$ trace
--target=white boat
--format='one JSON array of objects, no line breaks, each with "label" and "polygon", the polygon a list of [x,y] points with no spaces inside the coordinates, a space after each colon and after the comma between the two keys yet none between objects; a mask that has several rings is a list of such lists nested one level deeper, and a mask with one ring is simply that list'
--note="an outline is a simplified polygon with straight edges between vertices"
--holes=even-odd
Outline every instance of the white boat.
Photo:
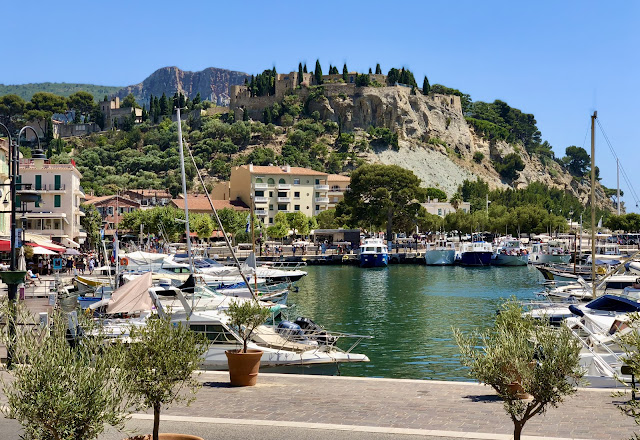
[{"label": "white boat", "polygon": [[[554,298],[573,298],[579,300],[593,300],[593,285],[579,278],[577,282],[563,285],[552,288],[541,294]],[[614,274],[602,280],[596,280],[596,296],[601,296],[606,294],[621,295],[625,293],[625,289],[633,287],[633,284],[637,281],[637,276],[633,275],[619,274]]]},{"label": "white boat", "polygon": [[360,267],[386,267],[388,264],[389,258],[387,246],[381,238],[366,238],[360,248]]},{"label": "white boat", "polygon": [[571,256],[569,252],[565,250],[565,249],[559,241],[550,241],[531,244],[531,250],[528,261],[533,264],[569,263]]},{"label": "white boat", "polygon": [[455,248],[453,243],[449,242],[444,238],[428,244],[425,253],[425,259],[426,265],[453,265],[455,261]]},{"label": "white boat", "polygon": [[461,265],[466,266],[490,266],[491,262],[491,258],[493,251],[491,244],[483,241],[479,241],[475,242],[467,242],[462,244],[459,252],[456,256],[456,262]]},{"label": "white boat", "polygon": [[491,258],[491,264],[501,266],[524,266],[528,264],[529,253],[520,240],[509,237],[504,237],[499,242]]}]

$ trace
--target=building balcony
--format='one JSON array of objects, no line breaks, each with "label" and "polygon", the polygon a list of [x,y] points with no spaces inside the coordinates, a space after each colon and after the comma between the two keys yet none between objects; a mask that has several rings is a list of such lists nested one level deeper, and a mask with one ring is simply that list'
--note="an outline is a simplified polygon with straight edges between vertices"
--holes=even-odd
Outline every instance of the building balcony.
[{"label": "building balcony", "polygon": [[320,191],[328,191],[329,189],[329,185],[321,184],[316,184],[315,186],[314,184],[314,189]]},{"label": "building balcony", "polygon": [[278,203],[289,203],[291,202],[291,198],[289,197],[278,197],[277,200]]},{"label": "building balcony", "polygon": [[290,190],[291,188],[291,184],[278,184],[277,187],[278,190]]},{"label": "building balcony", "polygon": [[263,196],[255,196],[254,199],[254,203],[259,204],[266,203],[268,202],[268,198]]},{"label": "building balcony", "polygon": [[332,189],[328,191],[328,194],[331,196],[336,196],[343,195],[345,191],[336,189]]},{"label": "building balcony", "polygon": [[257,189],[268,189],[268,184],[266,183],[254,183],[254,188]]},{"label": "building balcony", "polygon": [[264,217],[268,215],[268,211],[264,209],[256,209],[255,211],[254,209],[254,214],[259,217]]},{"label": "building balcony", "polygon": [[39,187],[35,185],[34,186],[36,191],[46,192],[50,192],[54,193],[56,192],[63,193],[67,190],[65,184],[56,185],[54,184],[43,184]]},{"label": "building balcony", "polygon": [[317,197],[313,200],[315,200],[315,203],[324,204],[328,204],[329,202],[329,198],[327,197]]},{"label": "building balcony", "polygon": [[279,210],[276,212],[281,213],[289,213],[294,211],[288,210]]},{"label": "building balcony", "polygon": [[30,233],[47,236],[52,236],[59,237],[67,235],[64,229],[53,229],[41,228],[43,229],[37,228],[25,228],[25,232]]}]

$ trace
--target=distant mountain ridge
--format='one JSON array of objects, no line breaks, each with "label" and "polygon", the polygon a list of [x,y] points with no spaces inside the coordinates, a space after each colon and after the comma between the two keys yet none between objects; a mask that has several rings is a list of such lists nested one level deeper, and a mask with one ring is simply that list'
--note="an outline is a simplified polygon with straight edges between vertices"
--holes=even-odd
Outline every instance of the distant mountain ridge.
[{"label": "distant mountain ridge", "polygon": [[119,86],[105,86],[89,84],[65,83],[59,83],[45,82],[43,83],[32,83],[16,85],[8,85],[0,84],[0,96],[11,94],[16,94],[26,101],[30,100],[33,95],[38,92],[47,92],[62,96],[67,97],[76,92],[81,91],[85,91],[92,94],[96,101],[102,100],[105,95],[112,95],[122,88]]},{"label": "distant mountain ridge", "polygon": [[139,104],[148,103],[151,95],[160,96],[164,93],[168,96],[172,96],[177,92],[181,92],[192,100],[199,92],[202,100],[209,100],[220,106],[227,106],[229,102],[228,90],[230,85],[239,85],[244,83],[245,78],[250,77],[246,73],[211,67],[198,72],[184,71],[174,66],[158,69],[140,83],[123,88],[115,93],[121,100],[131,92]]}]

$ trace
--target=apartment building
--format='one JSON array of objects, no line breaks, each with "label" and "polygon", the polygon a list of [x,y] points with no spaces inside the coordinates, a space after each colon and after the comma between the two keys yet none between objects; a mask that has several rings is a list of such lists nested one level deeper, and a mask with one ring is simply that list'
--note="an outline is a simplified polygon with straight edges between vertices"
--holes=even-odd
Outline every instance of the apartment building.
[{"label": "apartment building", "polygon": [[39,192],[41,201],[33,206],[29,206],[30,211],[21,218],[26,222],[25,231],[29,233],[44,235],[54,241],[59,242],[68,247],[79,247],[85,240],[87,235],[80,225],[80,219],[85,215],[79,208],[85,197],[85,195],[80,185],[81,175],[73,163],[69,164],[52,164],[48,160],[21,159],[19,163],[20,174],[19,178],[22,184],[32,184],[31,188]]},{"label": "apartment building", "polygon": [[98,197],[87,197],[86,204],[94,205],[102,218],[102,226],[106,235],[113,235],[124,215],[128,213],[133,212],[141,208],[140,202],[118,194]]},{"label": "apartment building", "polygon": [[253,203],[256,216],[263,221],[266,225],[273,224],[275,216],[278,212],[301,212],[308,216],[316,215],[320,212],[326,210],[329,204],[329,193],[328,174],[305,168],[287,166],[255,166],[251,164],[232,168],[230,182],[221,184],[213,190],[217,197],[228,200],[240,200],[249,206]]},{"label": "apartment building", "polygon": [[8,186],[0,187],[0,212],[0,225],[0,236],[10,236],[10,224],[11,198],[9,194],[9,168],[8,164],[9,148],[7,139],[0,139],[0,182]]},{"label": "apartment building", "polygon": [[349,187],[350,181],[350,177],[341,175],[333,174],[329,174],[328,177],[329,192],[328,193],[329,200],[328,209],[334,209],[339,202],[344,198],[344,193]]}]

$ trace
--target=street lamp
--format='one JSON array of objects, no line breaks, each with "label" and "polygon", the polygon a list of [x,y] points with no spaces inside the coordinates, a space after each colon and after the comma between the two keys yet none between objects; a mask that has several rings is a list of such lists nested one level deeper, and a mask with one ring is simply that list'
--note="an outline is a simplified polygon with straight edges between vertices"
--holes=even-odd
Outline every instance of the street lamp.
[{"label": "street lamp", "polygon": [[[19,175],[19,143],[23,132],[27,129],[31,129],[36,136],[39,148],[35,150],[34,158],[40,159],[44,156],[40,146],[40,142],[36,130],[30,126],[23,127],[19,132],[16,144],[12,143],[11,135],[9,130],[5,125],[1,124],[0,125],[7,133],[9,144],[9,181],[11,202],[10,239],[10,267],[8,271],[0,272],[0,278],[8,287],[9,311],[10,315],[8,323],[9,342],[7,348],[7,366],[11,366],[13,354],[13,343],[16,331],[15,325],[16,313],[15,304],[17,297],[17,293],[18,285],[24,282],[26,272],[23,270],[17,270],[16,257],[16,241],[17,237],[16,218],[16,197],[19,193],[23,204],[40,200],[37,192],[29,190],[22,190],[22,184],[17,183],[17,178]],[[21,186],[20,192],[16,189],[17,185]]]}]

